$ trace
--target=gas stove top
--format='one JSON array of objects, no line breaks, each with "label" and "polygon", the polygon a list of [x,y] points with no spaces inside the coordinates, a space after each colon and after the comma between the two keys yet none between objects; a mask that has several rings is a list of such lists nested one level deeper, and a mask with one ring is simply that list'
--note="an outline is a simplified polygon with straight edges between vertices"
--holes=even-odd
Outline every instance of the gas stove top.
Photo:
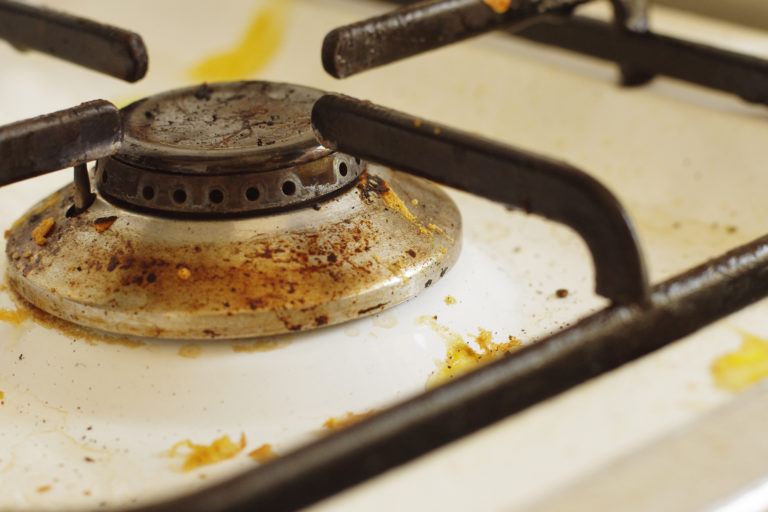
[{"label": "gas stove top", "polygon": [[[73,187],[54,194],[33,222],[10,227],[24,210],[67,180],[56,174],[3,188],[12,289],[56,317],[68,314],[49,305],[74,290],[97,291],[104,302],[85,300],[103,318],[86,324],[111,332],[148,335],[153,338],[105,338],[67,326],[35,312],[39,323],[4,324],[0,381],[10,459],[0,458],[0,470],[8,473],[7,504],[16,508],[122,506],[195,492],[196,506],[225,506],[241,492],[288,508],[310,502],[666,344],[710,321],[761,297],[762,240],[663,285],[649,286],[765,233],[760,214],[762,108],[659,78],[643,89],[618,89],[604,65],[531,46],[505,36],[459,45],[335,83],[324,74],[314,49],[331,29],[382,12],[379,4],[293,3],[280,51],[259,74],[260,83],[188,85],[197,60],[232,38],[224,34],[200,39],[211,12],[190,13],[183,30],[141,23],[140,4],[108,13],[97,3],[61,7],[140,31],[150,47],[151,73],[134,87],[93,75],[38,56],[7,55],[16,63],[0,88],[20,99],[2,112],[6,123],[101,96],[132,105],[121,110],[130,127],[117,156],[108,136],[92,177],[98,196],[89,196],[81,167]],[[429,506],[443,494],[439,507],[523,507],[544,496],[574,496],[563,485],[726,402],[740,400],[714,386],[711,362],[738,345],[742,331],[762,334],[761,304],[685,340],[537,406],[328,503],[331,508],[374,508],[381,493],[401,493],[412,506]],[[305,242],[307,231],[334,240],[329,224],[353,211],[395,223],[374,258],[401,258],[416,242],[420,259],[405,273],[380,260],[382,282],[399,290],[413,300],[385,312],[361,306],[347,311],[374,316],[326,328],[349,317],[314,311],[298,320],[264,321],[279,308],[243,306],[244,321],[225,321],[206,332],[197,315],[179,315],[176,299],[165,295],[147,310],[147,278],[188,287],[203,270],[199,259],[174,249],[198,241],[259,243],[256,234]],[[314,135],[304,141],[306,152],[334,182],[307,181],[295,151],[273,151],[269,112],[256,116],[264,125],[222,127],[254,150],[220,159],[197,147],[220,110],[194,113],[199,126],[178,119],[237,87],[303,91],[305,85],[352,95],[312,98]],[[517,338],[532,348],[422,395],[458,337],[483,339],[486,329],[493,340]],[[236,443],[243,432],[248,451],[269,443],[281,457],[262,466],[243,452],[227,461],[186,472],[167,451],[180,440],[207,443],[226,435]],[[768,42],[758,34],[660,10],[653,22],[676,36],[719,39],[729,33],[745,51],[760,53]],[[161,270],[142,268],[142,294],[114,294],[110,279],[136,278],[124,264],[135,255],[107,253],[97,249],[116,241],[148,246],[145,256],[168,262]],[[292,453],[293,448],[317,439],[329,417],[377,411],[367,422]],[[704,82],[686,70],[640,69],[635,62],[621,62],[626,82],[645,82],[654,72]],[[493,497],[460,491],[473,483],[507,480],[510,469],[524,481]],[[222,21],[244,29],[243,6],[233,1],[216,12]],[[515,206],[514,210],[455,190],[443,191],[413,174]],[[549,45],[557,30],[536,25],[521,34]],[[31,253],[55,250],[61,239],[72,243],[38,269]],[[605,30],[603,22],[580,16],[567,31]],[[78,260],[104,261],[77,287]],[[189,288],[178,300],[205,304],[214,294]],[[30,232],[51,216],[57,221],[38,246]],[[308,333],[227,342],[226,338],[311,329]],[[726,80],[713,86],[755,100],[760,98]],[[545,341],[535,341],[611,304],[615,305]],[[506,143],[567,160],[566,164],[510,147]],[[329,250],[309,254],[327,271]],[[79,236],[56,238],[70,220]],[[58,86],[50,94],[36,85],[55,78]],[[267,2],[256,10],[256,17],[281,8]],[[328,305],[333,287],[315,287]],[[388,404],[416,395],[414,399],[382,413]],[[156,17],[172,16],[173,5],[163,5]],[[225,135],[224,153],[239,151]],[[175,110],[155,112],[170,98]],[[354,100],[367,98],[401,112]],[[162,335],[170,319],[178,330]],[[477,457],[490,469],[477,473]]]}]

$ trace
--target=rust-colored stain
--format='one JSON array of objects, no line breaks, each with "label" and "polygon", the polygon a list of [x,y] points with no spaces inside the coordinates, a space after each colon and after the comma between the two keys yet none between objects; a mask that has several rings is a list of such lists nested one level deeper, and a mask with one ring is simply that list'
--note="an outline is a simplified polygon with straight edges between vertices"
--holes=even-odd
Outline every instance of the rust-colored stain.
[{"label": "rust-colored stain", "polygon": [[253,77],[267,65],[277,52],[283,40],[291,2],[287,0],[269,0],[256,14],[241,38],[230,50],[208,57],[195,66],[190,72],[190,76],[196,80],[211,81],[226,81]]},{"label": "rust-colored stain", "polygon": [[428,381],[428,387],[435,387],[473,370],[480,366],[490,363],[522,347],[522,342],[516,338],[510,335],[505,342],[493,342],[491,330],[480,328],[478,334],[472,337],[477,349],[469,345],[461,335],[437,323],[437,318],[428,316],[419,318],[419,323],[428,325],[446,341],[448,348],[445,360],[439,361],[437,370],[431,375]]},{"label": "rust-colored stain", "polygon": [[348,412],[344,415],[339,417],[333,417],[326,420],[323,424],[323,428],[327,430],[334,431],[346,428],[370,417],[377,413],[375,410],[370,410],[363,413],[358,413]]},{"label": "rust-colored stain", "polygon": [[51,217],[47,217],[38,223],[36,227],[32,230],[30,235],[32,240],[39,246],[44,246],[47,242],[47,238],[55,226],[55,219]]},{"label": "rust-colored stain", "polygon": [[199,345],[195,344],[188,344],[180,347],[178,351],[178,355],[185,358],[194,359],[199,357],[202,353],[202,349]]},{"label": "rust-colored stain", "polygon": [[[44,201],[47,209],[38,207],[16,223],[8,242],[9,269],[8,280],[13,290],[26,296],[34,295],[40,306],[58,316],[57,307],[38,291],[31,291],[30,284],[53,274],[60,277],[57,288],[45,292],[66,297],[85,306],[84,311],[69,309],[62,314],[74,323],[141,336],[210,339],[232,337],[227,328],[239,329],[237,320],[227,324],[221,317],[261,315],[264,335],[332,325],[353,316],[367,315],[398,302],[397,296],[392,300],[366,300],[366,294],[391,275],[404,283],[411,279],[410,270],[423,263],[444,274],[451,262],[442,262],[448,251],[443,247],[434,248],[435,237],[447,237],[459,231],[459,224],[445,224],[446,234],[403,237],[402,230],[381,230],[381,212],[385,213],[384,221],[406,229],[412,222],[404,220],[402,211],[389,208],[399,191],[409,202],[410,177],[402,176],[396,190],[380,176],[366,174],[355,191],[367,209],[335,217],[320,229],[315,227],[261,234],[228,242],[204,242],[169,243],[161,237],[138,237],[129,220],[116,222],[106,233],[92,235],[95,215],[64,216],[72,201],[72,187],[65,188]],[[168,312],[217,317],[220,323],[215,327],[203,325],[173,327],[171,332],[153,323],[104,316],[102,311],[121,311],[122,303],[129,303],[139,311],[160,316]],[[47,236],[46,246],[36,246],[29,235],[43,216],[56,218],[56,228]],[[435,209],[430,198],[423,198],[419,213],[427,223]],[[344,309],[339,316],[327,304],[343,302]],[[383,247],[399,249],[383,256],[372,248]],[[89,251],[81,251],[84,242],[89,244]],[[90,304],[104,309],[91,312]]]},{"label": "rust-colored stain", "polygon": [[264,444],[248,453],[249,457],[260,463],[264,463],[277,457],[277,455],[273,449],[271,444]]},{"label": "rust-colored stain", "polygon": [[[55,317],[41,310],[28,302],[11,287],[10,294],[17,307],[16,311],[0,310],[0,320],[9,322],[17,325],[30,318],[36,323],[44,327],[56,330],[67,336],[90,345],[104,344],[111,345],[118,345],[134,349],[147,344],[137,339],[102,333]],[[4,312],[9,313],[9,318],[4,318]]]},{"label": "rust-colored stain", "polygon": [[241,452],[245,447],[247,443],[245,435],[242,432],[238,443],[233,442],[228,435],[224,435],[207,445],[197,444],[188,439],[177,442],[169,449],[168,454],[171,458],[181,454],[180,452],[186,452],[184,462],[181,468],[185,471],[191,471],[205,465],[209,465],[224,461],[233,458]]},{"label": "rust-colored stain", "polygon": [[111,228],[112,226],[118,218],[117,216],[110,216],[106,217],[102,217],[98,218],[94,221],[94,226],[95,230],[99,233],[103,233]]},{"label": "rust-colored stain", "polygon": [[512,0],[482,0],[486,5],[490,7],[493,11],[499,14],[502,14],[508,11],[511,6]]},{"label": "rust-colored stain", "polygon": [[712,362],[711,371],[716,385],[722,389],[733,392],[739,392],[763,380],[768,378],[768,341],[752,334],[744,333],[742,337],[742,344],[737,350],[719,357]]}]

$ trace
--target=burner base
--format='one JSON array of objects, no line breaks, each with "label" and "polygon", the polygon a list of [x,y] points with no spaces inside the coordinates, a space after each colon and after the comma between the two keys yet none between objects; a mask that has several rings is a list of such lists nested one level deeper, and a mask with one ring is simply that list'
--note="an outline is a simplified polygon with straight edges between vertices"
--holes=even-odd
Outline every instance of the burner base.
[{"label": "burner base", "polygon": [[30,210],[9,230],[7,248],[9,284],[26,300],[50,314],[75,323],[111,333],[158,338],[183,339],[227,339],[263,336],[312,329],[374,314],[408,300],[439,279],[454,264],[460,251],[461,217],[454,203],[442,190],[427,181],[373,165],[357,185],[320,204],[284,213],[226,220],[184,220],[157,217],[123,209],[98,198],[85,214],[67,218],[66,213],[72,203],[72,186],[56,192]]}]

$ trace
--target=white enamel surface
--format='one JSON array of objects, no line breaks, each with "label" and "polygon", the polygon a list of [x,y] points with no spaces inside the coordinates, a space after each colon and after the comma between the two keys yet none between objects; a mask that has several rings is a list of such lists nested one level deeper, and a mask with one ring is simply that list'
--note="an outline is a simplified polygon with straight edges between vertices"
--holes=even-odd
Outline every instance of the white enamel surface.
[{"label": "white enamel surface", "polygon": [[[440,336],[417,320],[424,315],[438,315],[438,323],[464,335],[487,327],[503,340],[510,334],[529,342],[603,305],[591,292],[592,271],[584,245],[568,229],[459,193],[451,192],[463,214],[465,234],[462,257],[447,277],[411,302],[379,316],[294,337],[287,346],[270,352],[235,353],[229,343],[203,344],[198,359],[180,358],[178,342],[150,343],[139,348],[87,343],[28,321],[19,327],[0,323],[0,388],[6,395],[0,410],[0,509],[51,509],[114,506],[186,491],[255,464],[245,457],[186,474],[179,471],[180,461],[162,455],[174,442],[186,438],[206,443],[223,434],[248,436],[250,449],[271,442],[279,453],[315,436],[326,418],[379,407],[421,391],[446,346]],[[637,224],[655,282],[768,231],[765,164],[768,123],[764,109],[662,79],[645,89],[623,90],[613,84],[614,68],[501,37],[487,37],[338,82],[323,74],[319,60],[320,41],[330,28],[382,11],[381,5],[339,0],[294,0],[286,38],[279,54],[258,76],[344,92],[569,161],[599,177],[623,200]],[[727,402],[731,396],[714,389],[708,369],[713,358],[739,344],[739,329],[768,335],[765,304],[759,304],[671,347],[476,434],[317,506],[315,510],[466,509],[496,510],[523,507],[607,463]],[[230,0],[213,4],[170,1],[105,2],[97,0],[63,0],[49,4],[132,28],[144,36],[151,54],[150,74],[140,84],[128,85],[36,54],[20,55],[0,45],[0,124],[103,97],[121,103],[189,82],[185,71],[202,57],[234,43],[261,2]],[[691,33],[768,57],[768,37],[659,10],[653,24],[666,30]],[[0,189],[0,227],[6,227],[28,206],[69,179],[62,173]],[[566,300],[553,297],[559,287],[571,290]],[[459,301],[450,307],[442,301],[449,293]],[[35,492],[42,485],[52,485],[48,493]]]}]

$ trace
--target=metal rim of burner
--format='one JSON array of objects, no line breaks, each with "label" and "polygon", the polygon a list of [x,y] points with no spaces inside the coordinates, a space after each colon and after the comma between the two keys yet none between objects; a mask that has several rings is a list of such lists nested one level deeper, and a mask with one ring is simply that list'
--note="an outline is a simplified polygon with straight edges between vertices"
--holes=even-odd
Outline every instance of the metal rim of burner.
[{"label": "metal rim of burner", "polygon": [[300,206],[323,199],[354,183],[364,169],[364,162],[357,158],[327,149],[318,144],[312,132],[309,117],[311,106],[323,93],[315,89],[282,83],[260,82],[227,82],[175,90],[140,100],[122,109],[124,138],[120,153],[98,160],[95,172],[96,187],[102,196],[121,205],[159,214],[211,217],[271,212]]}]

